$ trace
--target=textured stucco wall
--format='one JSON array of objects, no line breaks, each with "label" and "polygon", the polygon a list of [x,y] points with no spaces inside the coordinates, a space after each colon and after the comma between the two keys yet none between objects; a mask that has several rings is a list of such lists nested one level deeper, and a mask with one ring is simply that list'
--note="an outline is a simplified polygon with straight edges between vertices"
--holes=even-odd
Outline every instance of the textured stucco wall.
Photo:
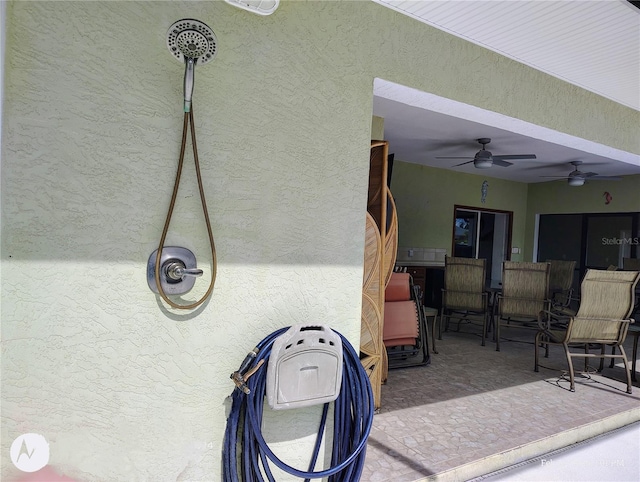
[{"label": "textured stucco wall", "polygon": [[[228,378],[250,348],[274,329],[299,322],[327,322],[357,343],[359,334],[363,243],[373,79],[379,77],[492,110],[629,150],[633,142],[630,125],[637,125],[637,113],[414,21],[371,2],[282,2],[274,16],[258,17],[220,2],[20,2],[8,2],[2,156],[2,480],[16,473],[8,458],[8,446],[19,433],[43,433],[51,444],[51,466],[81,480],[218,480],[227,396],[233,388]],[[146,286],[145,265],[158,240],[169,199],[179,147],[183,67],[165,50],[165,34],[170,24],[183,17],[205,20],[219,36],[219,54],[214,62],[196,69],[195,112],[203,177],[219,256],[218,282],[210,302],[191,315],[165,310]],[[206,269],[206,239],[192,170],[187,168],[167,243],[192,248]],[[279,453],[303,466],[299,439],[312,439],[318,415],[312,410],[277,417]]]},{"label": "textured stucco wall", "polygon": [[[394,166],[391,187],[397,204],[399,232],[399,246],[438,248],[445,248],[451,256],[454,208],[455,204],[488,209],[513,211],[512,238],[512,246],[522,248],[524,244],[525,224],[527,208],[526,184],[473,174],[457,173],[453,171],[403,162],[394,162]],[[488,192],[485,203],[481,203],[481,188],[484,180],[488,181]],[[522,259],[520,254],[514,254],[511,259],[517,261]]]}]

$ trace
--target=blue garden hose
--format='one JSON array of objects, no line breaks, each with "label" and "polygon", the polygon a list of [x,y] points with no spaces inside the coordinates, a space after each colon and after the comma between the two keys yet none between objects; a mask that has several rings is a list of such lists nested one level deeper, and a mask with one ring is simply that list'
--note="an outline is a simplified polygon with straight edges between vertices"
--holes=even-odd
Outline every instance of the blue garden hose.
[{"label": "blue garden hose", "polygon": [[292,467],[281,461],[269,448],[260,430],[266,390],[267,365],[274,340],[287,331],[287,327],[276,331],[262,340],[243,362],[239,370],[232,375],[242,375],[257,369],[244,386],[244,381],[232,392],[232,405],[226,427],[223,450],[223,482],[254,482],[275,481],[269,465],[269,461],[285,472],[304,479],[328,477],[328,482],[357,482],[361,476],[366,454],[366,445],[373,421],[374,407],[372,389],[367,374],[351,344],[339,332],[343,347],[343,369],[341,390],[334,404],[334,431],[331,464],[329,468],[319,471],[313,470],[318,458],[328,412],[329,404],[324,404],[318,433],[308,471],[303,471]]}]

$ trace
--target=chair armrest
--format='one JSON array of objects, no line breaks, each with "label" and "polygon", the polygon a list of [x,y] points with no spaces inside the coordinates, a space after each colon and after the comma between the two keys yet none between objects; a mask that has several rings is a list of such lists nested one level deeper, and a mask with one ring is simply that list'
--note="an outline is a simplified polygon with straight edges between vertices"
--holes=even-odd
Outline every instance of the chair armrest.
[{"label": "chair armrest", "polygon": [[569,321],[574,317],[570,316],[560,316],[556,313],[550,310],[541,310],[538,315],[537,321],[539,328],[543,331],[549,330],[551,323],[552,319],[559,320],[565,320]]}]

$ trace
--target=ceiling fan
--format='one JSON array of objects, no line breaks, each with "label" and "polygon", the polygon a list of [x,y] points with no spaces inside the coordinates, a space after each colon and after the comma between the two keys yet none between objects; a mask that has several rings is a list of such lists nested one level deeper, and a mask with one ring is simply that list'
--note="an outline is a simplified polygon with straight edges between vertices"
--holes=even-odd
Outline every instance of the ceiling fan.
[{"label": "ceiling fan", "polygon": [[[485,146],[491,142],[491,138],[480,138],[476,140],[482,145],[482,149],[476,153],[473,159],[463,163],[453,166],[456,167],[468,164],[473,162],[475,167],[479,169],[486,169],[492,167],[494,164],[498,166],[505,167],[511,166],[512,162],[508,162],[504,159],[510,159],[514,160],[519,159],[536,159],[536,155],[532,154],[502,155],[494,155],[489,151],[485,149]],[[436,157],[436,159],[468,159],[469,156],[461,157],[458,156],[454,157]]]},{"label": "ceiling fan", "polygon": [[620,177],[600,176],[594,172],[583,172],[579,170],[579,166],[584,162],[576,160],[569,163],[574,166],[574,170],[567,176],[541,176],[543,177],[552,178],[567,179],[568,185],[574,187],[583,186],[586,180],[601,180],[618,181],[622,179]]}]

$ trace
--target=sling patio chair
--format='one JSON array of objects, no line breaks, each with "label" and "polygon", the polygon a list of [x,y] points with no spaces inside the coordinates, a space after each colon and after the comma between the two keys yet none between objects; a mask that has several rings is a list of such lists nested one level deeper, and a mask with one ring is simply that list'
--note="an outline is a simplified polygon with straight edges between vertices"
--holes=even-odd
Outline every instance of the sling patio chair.
[{"label": "sling patio chair", "polygon": [[383,340],[388,356],[389,369],[429,364],[430,360],[426,322],[423,311],[421,298],[418,286],[414,284],[410,274],[393,272],[385,291],[383,334]]},{"label": "sling patio chair", "polygon": [[[636,373],[636,362],[638,359],[638,349],[640,334],[640,282],[635,291],[635,305],[631,317],[635,319],[635,323],[629,325],[628,332],[628,336],[633,336],[633,345],[631,359],[631,376],[633,381],[635,382],[637,378]],[[640,271],[640,258],[623,258],[623,270],[628,271]],[[611,367],[613,367],[614,359],[611,359]],[[615,347],[612,348],[612,353],[615,353]]]},{"label": "sling patio chair", "polygon": [[575,314],[575,311],[571,312],[571,304],[574,300],[573,295],[573,290],[572,286],[576,261],[566,260],[546,260],[550,264],[549,283],[549,298],[552,304],[551,311],[558,311],[564,314]]},{"label": "sling patio chair", "polygon": [[486,259],[479,259],[445,256],[444,288],[442,290],[442,303],[440,323],[445,322],[445,332],[448,331],[451,318],[458,320],[457,331],[460,331],[460,322],[465,322],[482,324],[482,338],[481,345],[484,347],[489,323],[490,313],[488,300],[489,294],[485,288],[486,282]]},{"label": "sling patio chair", "polygon": [[[548,356],[549,345],[560,345],[564,347],[569,369],[570,390],[575,392],[575,374],[572,358],[577,357],[585,357],[585,373],[588,377],[589,369],[588,362],[589,358],[600,358],[600,370],[602,370],[605,358],[622,358],[627,380],[627,393],[632,393],[629,364],[623,346],[630,323],[635,322],[630,317],[634,304],[634,292],[640,278],[640,273],[631,271],[614,271],[589,269],[583,279],[581,286],[581,299],[579,309],[575,316],[570,317],[565,329],[556,330],[550,327],[549,319],[558,315],[551,312],[541,313],[538,320],[539,329],[535,339],[535,352],[534,371],[538,372],[539,362],[539,350],[541,346],[546,349],[545,356]],[[590,353],[590,345],[600,345],[600,353]],[[605,354],[606,346],[612,346],[612,355]],[[580,348],[582,352],[571,352],[572,348]],[[615,354],[616,347],[621,354]]]},{"label": "sling patio chair", "polygon": [[500,351],[501,329],[516,325],[528,328],[537,329],[538,318],[541,311],[550,311],[550,301],[548,297],[550,264],[546,263],[503,261],[502,290],[498,297],[495,321],[495,328],[496,351]]}]

